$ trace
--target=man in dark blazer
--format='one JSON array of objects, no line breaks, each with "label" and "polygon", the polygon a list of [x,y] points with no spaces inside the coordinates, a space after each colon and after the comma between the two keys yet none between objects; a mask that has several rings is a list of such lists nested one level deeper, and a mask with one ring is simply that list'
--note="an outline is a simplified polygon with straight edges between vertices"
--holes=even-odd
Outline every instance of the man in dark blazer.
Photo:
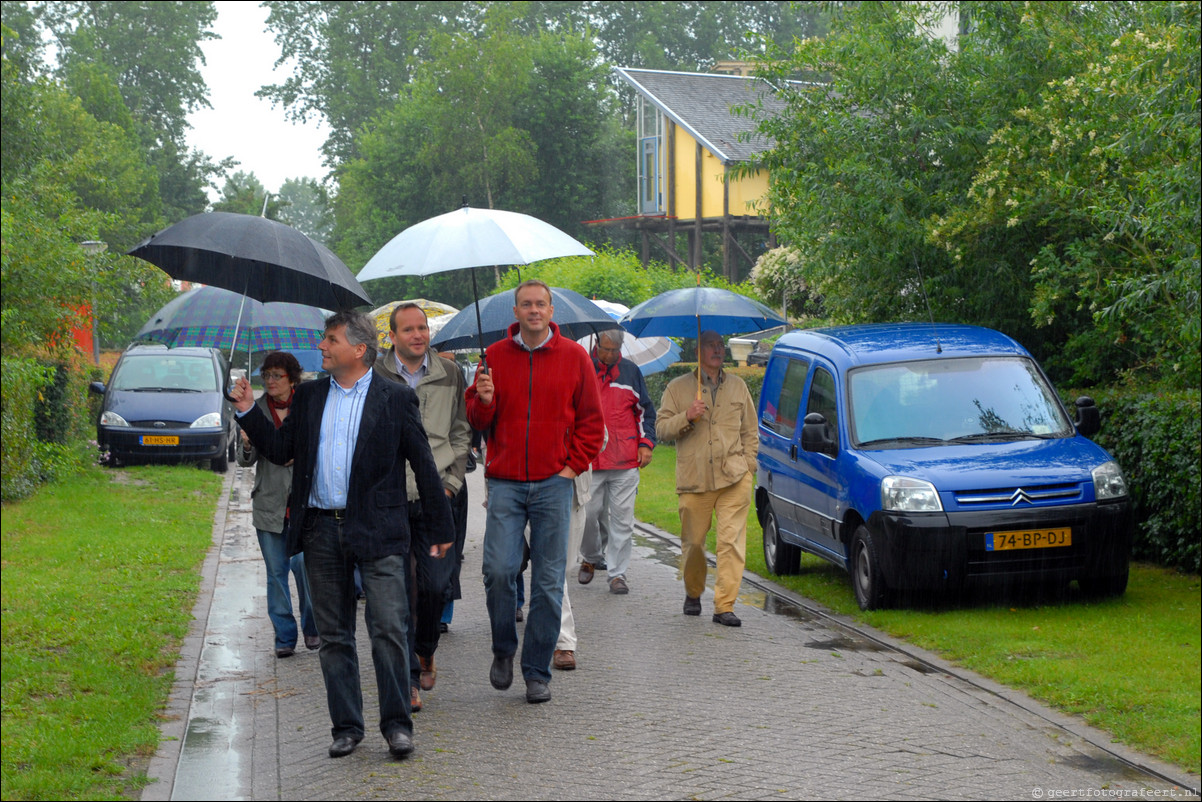
[{"label": "man in dark blazer", "polygon": [[[409,609],[403,558],[410,545],[404,462],[413,467],[423,511],[433,522],[426,532],[453,532],[451,512],[422,424],[416,394],[408,387],[385,379],[371,369],[376,355],[376,329],[369,316],[343,311],[328,319],[321,345],[322,367],[331,377],[297,386],[290,413],[279,430],[256,406],[249,383],[240,378],[232,392],[242,428],[264,456],[280,465],[295,460],[290,498],[290,553],[304,551],[316,624],[323,643],[319,652],[332,726],[331,758],[349,755],[365,735],[355,633],[357,609],[353,572],[358,563],[368,608],[366,617],[379,691],[380,727],[392,754],[401,758],[413,751],[406,624]],[[453,543],[417,543],[434,558],[442,558]]]}]

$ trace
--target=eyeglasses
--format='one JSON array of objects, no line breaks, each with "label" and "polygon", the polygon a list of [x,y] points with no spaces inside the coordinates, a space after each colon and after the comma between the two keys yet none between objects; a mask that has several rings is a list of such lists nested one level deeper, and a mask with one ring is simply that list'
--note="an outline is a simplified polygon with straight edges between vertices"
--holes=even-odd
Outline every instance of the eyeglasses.
[{"label": "eyeglasses", "polygon": [[287,373],[283,372],[274,371],[272,372],[266,372],[262,374],[263,381],[279,381],[287,378]]}]

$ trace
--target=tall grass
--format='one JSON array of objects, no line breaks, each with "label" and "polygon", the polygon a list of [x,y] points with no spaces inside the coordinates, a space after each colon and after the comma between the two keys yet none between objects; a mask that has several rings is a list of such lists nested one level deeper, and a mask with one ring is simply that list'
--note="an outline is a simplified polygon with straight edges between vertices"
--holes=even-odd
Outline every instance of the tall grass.
[{"label": "tall grass", "polygon": [[[1199,576],[1143,564],[1133,564],[1129,588],[1122,598],[1092,601],[1071,590],[1057,598],[1021,593],[1003,597],[984,589],[953,598],[909,599],[905,608],[860,612],[846,571],[805,554],[799,576],[777,577],[768,573],[763,557],[762,532],[752,508],[748,521],[747,568],[837,612],[906,640],[1069,713],[1076,714],[1134,748],[1198,773],[1202,758],[1202,678],[1200,674],[1202,587]],[[675,490],[675,449],[659,445],[651,465],[642,473],[635,516],[679,536],[680,527]],[[712,531],[707,542],[711,552],[715,545]]]},{"label": "tall grass", "polygon": [[4,505],[0,528],[3,542],[2,627],[3,720],[1,761],[4,799],[74,799],[119,798],[144,783],[144,770],[130,767],[151,757],[159,739],[158,716],[168,696],[179,645],[187,631],[199,583],[199,567],[210,543],[214,507],[223,477],[190,466],[129,468],[115,471],[93,467],[58,484],[45,486],[26,501]]}]

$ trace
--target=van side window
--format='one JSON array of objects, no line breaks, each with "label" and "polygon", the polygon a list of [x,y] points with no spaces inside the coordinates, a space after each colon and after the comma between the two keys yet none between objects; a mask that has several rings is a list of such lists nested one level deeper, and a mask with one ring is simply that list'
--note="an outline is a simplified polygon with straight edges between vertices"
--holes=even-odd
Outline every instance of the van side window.
[{"label": "van side window", "polygon": [[817,412],[823,415],[829,425],[828,434],[834,440],[838,440],[838,421],[836,388],[834,379],[831,373],[824,368],[818,367],[815,371],[806,408],[806,414]]},{"label": "van side window", "polygon": [[785,357],[777,357],[771,361],[764,380],[762,393],[765,401],[761,423],[766,428],[786,439],[791,439],[796,430],[806,377],[809,367],[809,361]]}]

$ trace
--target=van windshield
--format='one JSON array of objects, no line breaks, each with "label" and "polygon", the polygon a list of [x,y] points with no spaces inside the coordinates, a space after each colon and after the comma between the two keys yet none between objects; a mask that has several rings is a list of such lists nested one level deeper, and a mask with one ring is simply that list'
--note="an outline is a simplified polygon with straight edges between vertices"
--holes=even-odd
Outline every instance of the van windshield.
[{"label": "van windshield", "polygon": [[165,391],[182,392],[216,392],[218,388],[216,373],[211,360],[203,357],[170,355],[166,353],[128,355],[122,359],[111,381],[112,389],[126,391],[160,392]]},{"label": "van windshield", "polygon": [[995,442],[1024,439],[1046,439],[1072,436],[1074,429],[1049,385],[1031,360],[1014,357],[973,357],[876,365],[859,368],[849,373],[849,398],[852,438],[862,448],[903,448],[954,443]]}]

